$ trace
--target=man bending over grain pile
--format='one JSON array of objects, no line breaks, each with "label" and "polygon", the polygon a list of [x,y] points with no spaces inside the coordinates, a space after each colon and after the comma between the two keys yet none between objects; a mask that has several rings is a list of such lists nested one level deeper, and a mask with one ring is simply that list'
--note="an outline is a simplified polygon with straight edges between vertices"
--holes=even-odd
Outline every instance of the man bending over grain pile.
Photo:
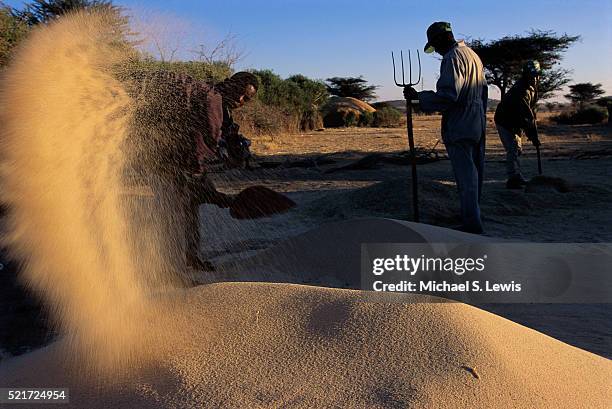
[{"label": "man bending over grain pile", "polygon": [[220,159],[229,167],[244,167],[250,155],[249,141],[238,132],[238,126],[232,119],[232,110],[240,107],[255,97],[258,89],[258,78],[249,72],[239,72],[222,82],[214,86],[186,75],[165,71],[144,75],[128,87],[137,105],[134,114],[132,155],[137,168],[151,180],[162,211],[167,213],[159,221],[166,236],[181,242],[179,246],[174,242],[170,251],[179,252],[184,254],[172,254],[173,259],[195,269],[211,269],[211,265],[199,258],[199,234],[198,209],[200,204],[209,203],[224,207],[230,207],[232,198],[217,191],[208,176],[207,165]]}]

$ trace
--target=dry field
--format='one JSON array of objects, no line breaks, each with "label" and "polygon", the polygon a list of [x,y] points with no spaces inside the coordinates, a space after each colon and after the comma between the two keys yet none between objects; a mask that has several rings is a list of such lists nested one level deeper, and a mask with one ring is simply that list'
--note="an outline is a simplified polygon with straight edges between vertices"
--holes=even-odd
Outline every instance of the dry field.
[{"label": "dry field", "polygon": [[[404,128],[388,129],[348,128],[256,139],[253,146],[258,163],[277,166],[248,171],[217,174],[215,179],[222,190],[235,192],[249,185],[262,184],[285,192],[298,203],[298,207],[288,213],[266,219],[237,221],[229,217],[227,210],[208,205],[201,207],[202,251],[215,263],[249,256],[275,245],[283,240],[330,222],[359,218],[378,217],[411,220],[410,169],[408,165],[383,164],[369,169],[328,172],[333,168],[352,163],[372,152],[393,153],[407,149],[406,132]],[[609,176],[612,165],[612,139],[609,126],[560,126],[550,123],[545,113],[539,122],[544,174],[562,178],[571,184],[571,192],[562,193],[550,188],[543,188],[530,192],[505,189],[504,152],[490,116],[487,137],[485,183],[482,204],[483,219],[487,235],[504,239],[537,242],[612,242],[612,181]],[[609,357],[612,350],[612,335],[609,330],[612,320],[608,305],[511,304],[482,306],[493,312],[579,347]],[[423,222],[447,227],[459,224],[458,200],[449,161],[441,160],[419,166],[419,200]],[[440,118],[436,116],[416,117],[414,128],[417,147],[433,148],[439,137]],[[535,148],[524,139],[523,172],[527,179],[538,174]],[[442,155],[445,148],[439,143],[435,149]],[[271,277],[266,280],[279,281],[278,277]],[[316,167],[312,161],[318,158]]]},{"label": "dry field", "polygon": [[[252,142],[257,163],[263,166],[250,171],[224,173],[215,175],[221,190],[236,191],[248,185],[261,183],[289,194],[301,205],[287,216],[269,219],[275,227],[274,237],[285,236],[275,229],[289,229],[288,234],[335,219],[376,216],[410,220],[410,169],[408,165],[380,164],[369,169],[329,171],[334,168],[353,163],[371,153],[393,154],[406,150],[407,141],[405,128],[340,128],[299,134],[257,138]],[[505,190],[504,152],[490,114],[488,120],[485,180],[482,208],[487,235],[509,239],[551,242],[608,242],[612,240],[612,231],[609,227],[612,217],[609,207],[612,197],[612,182],[608,176],[612,162],[612,139],[608,125],[562,126],[549,122],[547,113],[539,120],[544,175],[564,178],[573,187],[569,193],[561,193],[549,188],[530,192]],[[420,205],[424,222],[444,226],[457,225],[458,203],[449,161],[444,159],[444,145],[439,142],[440,116],[417,116],[413,122],[416,147],[435,151],[443,160],[419,166]],[[537,175],[535,148],[523,137],[522,167],[525,178]],[[275,226],[276,219],[286,219],[288,226]]]},{"label": "dry field", "polygon": [[[253,140],[253,150],[258,156],[300,155],[351,151],[366,152],[393,152],[407,149],[406,128],[334,128],[300,134],[258,137]],[[543,143],[543,151],[559,155],[612,148],[612,141],[609,127],[588,125],[578,126],[557,125],[548,119],[551,113],[542,113],[539,119],[540,132]],[[414,127],[415,145],[425,148],[433,147],[440,138],[440,115],[423,116],[414,116]],[[492,113],[488,113],[487,156],[502,154],[503,150],[494,125]],[[444,146],[438,143],[438,150],[444,152]],[[530,145],[524,137],[528,151]]]}]

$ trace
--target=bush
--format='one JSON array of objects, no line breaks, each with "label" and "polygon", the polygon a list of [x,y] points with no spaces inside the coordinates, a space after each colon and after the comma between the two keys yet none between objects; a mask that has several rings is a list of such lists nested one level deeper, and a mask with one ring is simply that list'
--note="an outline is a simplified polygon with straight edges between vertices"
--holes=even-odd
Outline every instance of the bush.
[{"label": "bush", "polygon": [[29,29],[25,22],[13,15],[9,7],[0,2],[0,67],[6,65],[10,58],[12,52],[17,44],[24,39],[27,34]]},{"label": "bush", "polygon": [[304,131],[308,131],[315,130],[323,128],[323,121],[321,115],[318,110],[308,110],[303,113],[301,117],[300,124],[300,129]]},{"label": "bush", "polygon": [[[260,84],[256,99],[234,113],[234,117],[241,127],[241,131],[246,135],[267,135],[296,132],[303,130],[321,129],[322,125],[322,120],[319,113],[319,105],[325,101],[328,95],[324,85],[300,75],[296,75],[284,80],[270,70],[252,71],[259,78]],[[125,65],[117,68],[117,77],[123,79],[146,78],[149,73],[160,71],[168,71],[186,74],[196,79],[212,83],[217,83],[232,75],[232,70],[228,65],[220,62],[211,63],[190,61],[163,62],[147,58],[143,59],[137,55]]]},{"label": "bush", "polygon": [[334,111],[330,111],[325,115],[323,119],[323,123],[326,128],[348,127],[359,126],[368,126],[366,123],[367,119],[363,119],[365,114],[355,110],[342,110]]},{"label": "bush", "polygon": [[372,125],[374,121],[374,113],[370,112],[364,112],[359,116],[358,126],[363,127],[368,127]]},{"label": "bush", "polygon": [[319,129],[322,125],[322,121],[318,112],[320,107],[327,101],[329,95],[325,86],[322,82],[312,80],[302,75],[293,75],[287,79],[283,79],[279,76],[270,70],[256,70],[252,72],[259,77],[260,83],[260,87],[257,95],[257,99],[266,105],[276,107],[282,111],[296,118],[295,128],[290,130],[294,132],[302,130],[306,131],[314,129]]},{"label": "bush", "polygon": [[358,125],[359,115],[352,111],[348,111],[344,117],[344,126],[347,127],[352,127]]},{"label": "bush", "polygon": [[167,71],[180,73],[188,75],[196,79],[212,83],[217,83],[232,75],[232,70],[227,64],[220,62],[210,63],[195,61],[183,61],[167,62],[155,60],[148,58],[145,59],[137,57],[129,61],[127,65],[119,68],[119,76],[127,75],[131,78],[137,77],[146,78],[147,74],[158,71]]},{"label": "bush", "polygon": [[395,127],[401,125],[402,113],[398,110],[389,106],[381,108],[375,112],[372,125],[376,127]]},{"label": "bush", "polygon": [[240,126],[240,131],[247,137],[251,136],[272,135],[289,132],[295,132],[299,125],[300,119],[296,114],[278,107],[265,104],[258,100],[252,102],[233,112],[233,118]]},{"label": "bush", "polygon": [[577,124],[597,124],[602,122],[609,116],[605,109],[595,106],[588,106],[573,112],[565,112],[557,116],[551,117],[554,121],[560,124],[574,125]]}]

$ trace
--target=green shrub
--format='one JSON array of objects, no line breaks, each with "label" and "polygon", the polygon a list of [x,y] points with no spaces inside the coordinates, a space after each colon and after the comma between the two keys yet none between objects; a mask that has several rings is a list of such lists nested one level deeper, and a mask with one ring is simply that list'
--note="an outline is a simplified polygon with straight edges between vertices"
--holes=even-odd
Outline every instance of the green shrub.
[{"label": "green shrub", "polygon": [[315,130],[323,128],[323,121],[321,115],[319,111],[315,109],[305,111],[301,116],[300,123],[300,129],[303,131],[308,131]]},{"label": "green shrub", "polygon": [[11,9],[0,1],[0,67],[6,65],[10,58],[12,52],[17,44],[26,37],[29,29],[26,23],[15,16],[11,13]]},{"label": "green shrub", "polygon": [[[241,126],[241,130],[247,135],[255,135],[288,133],[322,128],[322,122],[319,112],[319,105],[326,101],[328,94],[324,84],[301,75],[295,75],[287,79],[283,79],[269,70],[252,71],[259,77],[260,85],[256,100],[237,111],[234,116],[236,120]],[[136,56],[129,63],[117,68],[117,76],[121,79],[146,78],[148,73],[159,71],[179,72],[209,83],[217,83],[232,75],[232,69],[224,63],[186,62],[182,61],[172,62],[164,62]]]},{"label": "green shrub", "polygon": [[298,111],[298,103],[295,101],[299,101],[300,97],[300,91],[297,84],[283,80],[281,77],[269,70],[256,70],[252,72],[259,78],[260,86],[257,95],[257,99],[266,105],[277,106],[295,110]]},{"label": "green shrub", "polygon": [[389,106],[379,108],[376,112],[375,111],[372,125],[376,127],[395,127],[401,125],[402,113],[398,110]]},{"label": "green shrub", "polygon": [[344,126],[346,127],[350,127],[358,125],[359,115],[352,111],[348,111],[344,117]]},{"label": "green shrub", "polygon": [[345,118],[343,112],[335,111],[329,111],[323,118],[323,123],[325,128],[345,127]]},{"label": "green shrub", "polygon": [[257,99],[266,105],[276,107],[294,117],[297,117],[296,126],[292,131],[309,130],[321,128],[321,119],[318,113],[319,109],[327,100],[329,95],[325,86],[322,82],[312,80],[302,75],[294,75],[286,79],[283,79],[271,70],[254,70],[253,73],[258,76],[260,83],[260,87],[257,95]]},{"label": "green shrub", "polygon": [[323,123],[326,128],[346,127],[363,126],[368,126],[372,123],[369,118],[373,118],[372,114],[368,115],[363,115],[365,113],[354,110],[340,110],[336,111],[332,110],[327,113],[323,119]]},{"label": "green shrub", "polygon": [[570,125],[579,124],[597,124],[603,122],[608,116],[607,111],[597,106],[588,106],[573,112],[565,112],[551,118],[559,124],[566,124]]},{"label": "green shrub", "polygon": [[217,83],[232,75],[232,70],[227,64],[220,62],[210,63],[195,61],[181,61],[167,62],[155,60],[148,58],[134,58],[128,62],[125,66],[118,68],[121,70],[119,75],[127,75],[131,77],[139,76],[146,77],[148,73],[159,71],[168,71],[180,73],[188,75],[196,79],[212,83]]},{"label": "green shrub", "polygon": [[298,128],[300,118],[294,113],[287,111],[283,111],[280,107],[267,105],[258,100],[252,102],[233,112],[233,118],[240,126],[240,131],[247,136],[273,135],[281,133],[294,132]]},{"label": "green shrub", "polygon": [[372,125],[374,121],[374,113],[370,112],[364,112],[359,116],[358,126],[363,127],[368,127]]}]

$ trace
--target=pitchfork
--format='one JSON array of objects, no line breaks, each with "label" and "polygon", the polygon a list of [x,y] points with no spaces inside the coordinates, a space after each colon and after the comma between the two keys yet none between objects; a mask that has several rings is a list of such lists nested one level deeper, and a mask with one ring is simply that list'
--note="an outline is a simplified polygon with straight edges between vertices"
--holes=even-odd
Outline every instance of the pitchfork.
[{"label": "pitchfork", "polygon": [[[412,101],[406,100],[406,107],[407,129],[410,152],[412,173],[412,187],[413,209],[413,218],[415,222],[419,222],[418,193],[416,156],[413,133],[412,110]],[[400,50],[402,74],[402,81],[400,84],[396,78],[396,70],[394,56],[393,52],[391,52],[392,57],[394,81],[396,85],[403,88],[415,86],[421,81],[421,68],[420,55],[417,48],[418,68],[418,79],[414,83],[412,76],[412,66],[410,50],[408,51],[409,65],[409,82],[405,83],[405,75],[403,55],[403,51]]]}]

